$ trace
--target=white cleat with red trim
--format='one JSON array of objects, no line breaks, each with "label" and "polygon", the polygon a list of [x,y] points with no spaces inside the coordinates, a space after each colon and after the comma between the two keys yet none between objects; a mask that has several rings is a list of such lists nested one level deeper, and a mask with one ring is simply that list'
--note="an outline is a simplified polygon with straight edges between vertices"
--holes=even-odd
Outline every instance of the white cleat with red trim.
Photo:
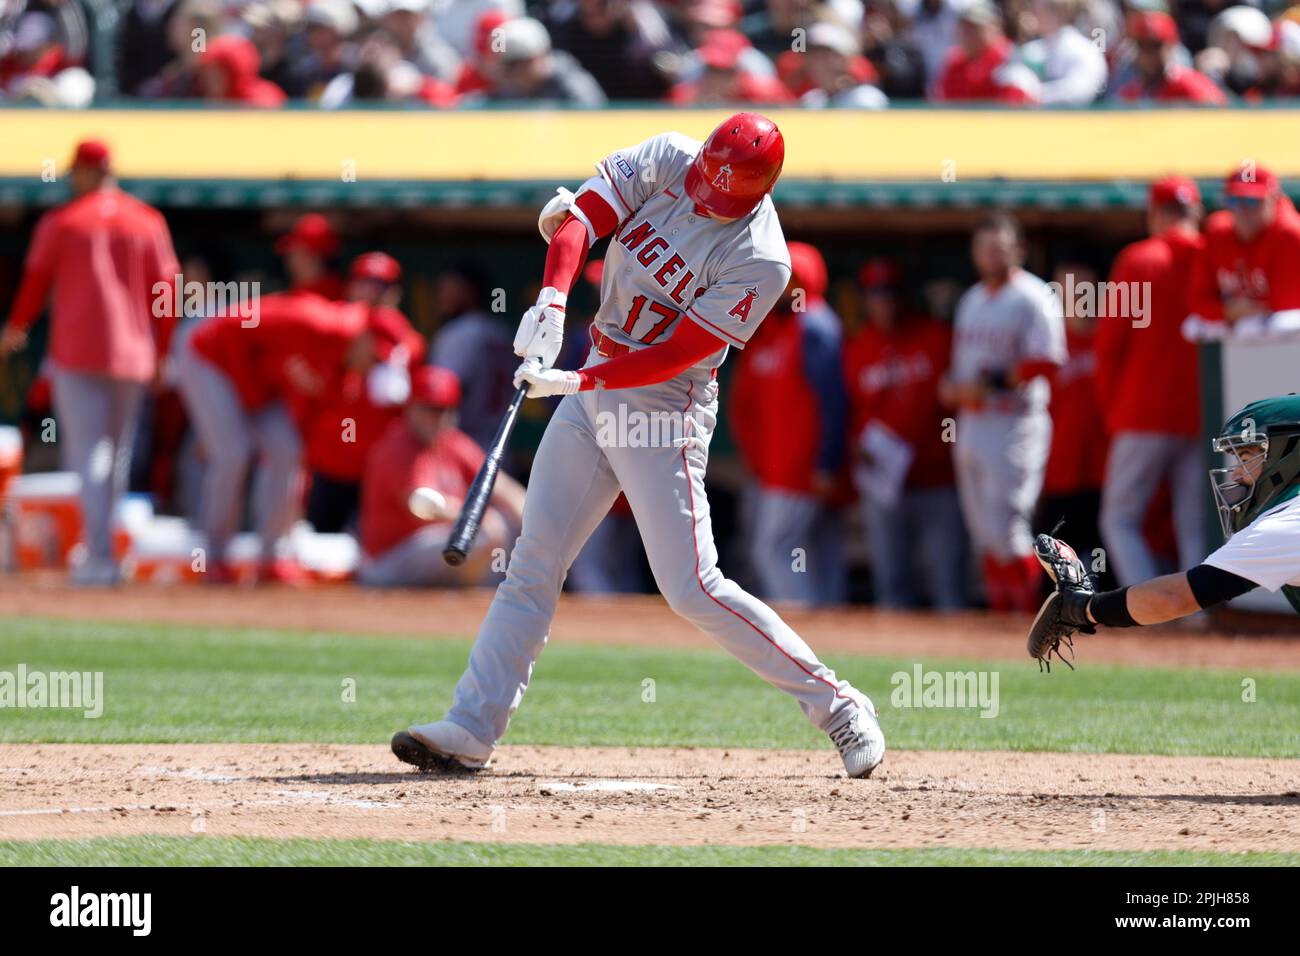
[{"label": "white cleat with red trim", "polygon": [[855,708],[851,717],[829,732],[829,736],[839,751],[849,777],[867,779],[884,758],[886,747],[875,707],[869,699],[864,697],[865,706]]}]

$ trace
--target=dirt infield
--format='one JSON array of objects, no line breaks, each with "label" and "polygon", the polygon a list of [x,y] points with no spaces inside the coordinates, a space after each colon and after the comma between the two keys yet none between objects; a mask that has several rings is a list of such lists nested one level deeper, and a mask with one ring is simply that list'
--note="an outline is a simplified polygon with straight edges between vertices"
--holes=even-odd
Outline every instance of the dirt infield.
[{"label": "dirt infield", "polygon": [[871,781],[844,779],[833,751],[504,747],[493,771],[450,777],[417,774],[377,746],[303,745],[33,745],[0,745],[0,788],[7,794],[0,815],[0,840],[157,834],[569,843],[662,844],[799,844],[820,847],[973,847],[1007,849],[1078,849],[1275,850],[1300,844],[1300,760],[912,751],[892,754]]},{"label": "dirt infield", "polygon": [[[142,587],[114,590],[68,588],[60,576],[0,578],[0,614],[102,621],[132,621],[414,636],[452,635],[466,638],[475,635],[491,598],[491,591],[369,591],[348,586],[323,586],[314,588]],[[1026,660],[1027,617],[974,613],[947,616],[854,609],[816,612],[783,608],[785,619],[819,652],[911,657],[970,657]],[[1180,629],[1114,630],[1078,640],[1079,655],[1088,661],[1146,665],[1300,669],[1300,618],[1245,618],[1250,630],[1233,625],[1213,633]],[[706,635],[674,615],[660,597],[584,598],[564,595],[552,631],[553,641],[664,647],[713,647]]]},{"label": "dirt infield", "polygon": [[[504,746],[492,772],[448,778],[420,775],[396,762],[382,745],[102,745],[0,744],[0,840],[155,834],[619,844],[797,844],[818,847],[1271,851],[1300,845],[1300,760],[992,752],[893,751],[872,781],[846,780],[833,750],[792,751]],[[138,588],[111,592],[69,589],[56,579],[0,580],[0,613],[84,620],[131,621],[421,636],[472,636],[491,593],[366,592],[337,586],[312,589]],[[820,651],[902,656],[1024,659],[1025,618],[975,614],[944,617],[857,611],[789,613],[788,620]],[[1149,665],[1300,668],[1300,642],[1279,632],[1248,635],[1135,631],[1081,639],[1085,660]],[[708,638],[672,615],[661,600],[564,598],[553,631],[555,641],[666,647],[710,647]]]}]

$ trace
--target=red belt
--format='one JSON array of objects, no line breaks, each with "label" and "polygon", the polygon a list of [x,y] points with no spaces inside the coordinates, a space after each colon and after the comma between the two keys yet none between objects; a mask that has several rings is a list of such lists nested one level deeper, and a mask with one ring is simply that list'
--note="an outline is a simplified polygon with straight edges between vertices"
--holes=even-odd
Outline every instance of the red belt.
[{"label": "red belt", "polygon": [[632,347],[616,341],[602,333],[592,324],[589,328],[590,338],[598,354],[606,358],[614,358],[632,351]]}]

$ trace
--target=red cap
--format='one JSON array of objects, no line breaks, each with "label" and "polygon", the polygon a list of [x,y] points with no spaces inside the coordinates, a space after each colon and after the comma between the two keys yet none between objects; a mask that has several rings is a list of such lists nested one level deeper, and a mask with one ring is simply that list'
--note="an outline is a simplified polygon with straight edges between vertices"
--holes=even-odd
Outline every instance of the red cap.
[{"label": "red cap", "polygon": [[722,70],[732,70],[738,68],[740,57],[744,50],[750,46],[749,40],[738,31],[729,29],[716,29],[708,32],[696,54],[701,63],[710,68]]},{"label": "red cap", "polygon": [[757,113],[737,113],[719,125],[706,140],[686,174],[684,185],[685,191],[696,202],[720,217],[737,218],[751,212],[774,187],[782,169],[784,158],[784,142],[781,132],[771,120]]},{"label": "red cap", "polygon": [[1177,24],[1168,13],[1157,11],[1135,12],[1129,17],[1127,27],[1130,35],[1135,41],[1154,40],[1164,44],[1176,44],[1180,41]]},{"label": "red cap", "polygon": [[295,249],[304,249],[324,258],[331,256],[339,249],[339,238],[325,217],[316,213],[309,213],[300,217],[290,232],[281,237],[275,245],[275,251],[280,255]]},{"label": "red cap", "polygon": [[91,168],[106,171],[111,168],[111,153],[107,144],[99,140],[83,140],[76,145],[71,165],[73,168],[80,167]]},{"label": "red cap", "polygon": [[895,290],[902,286],[902,271],[897,261],[890,258],[873,258],[864,263],[859,272],[858,279],[860,286],[866,291],[873,291],[883,289]]},{"label": "red cap", "polygon": [[461,387],[457,375],[451,370],[439,366],[425,365],[417,368],[411,373],[411,389],[408,401],[415,404],[428,405],[440,408],[457,408],[461,399]]},{"label": "red cap", "polygon": [[1248,168],[1243,167],[1236,170],[1227,178],[1225,186],[1225,195],[1234,197],[1265,198],[1279,191],[1280,187],[1277,177],[1271,172],[1261,167]]},{"label": "red cap", "polygon": [[787,242],[792,268],[792,278],[797,288],[802,288],[808,298],[824,298],[828,285],[828,279],[826,263],[821,253],[812,245],[800,242]]},{"label": "red cap", "polygon": [[1156,181],[1150,186],[1148,204],[1152,207],[1176,205],[1187,209],[1202,204],[1198,186],[1194,181],[1186,177],[1170,175]]},{"label": "red cap", "polygon": [[487,58],[493,52],[492,45],[494,31],[511,18],[504,10],[494,8],[486,11],[479,16],[475,25],[473,41],[474,50],[478,57]]},{"label": "red cap", "polygon": [[352,279],[366,279],[373,280],[387,284],[395,284],[400,281],[402,274],[400,264],[392,257],[382,252],[369,252],[358,257],[353,261],[350,274]]}]

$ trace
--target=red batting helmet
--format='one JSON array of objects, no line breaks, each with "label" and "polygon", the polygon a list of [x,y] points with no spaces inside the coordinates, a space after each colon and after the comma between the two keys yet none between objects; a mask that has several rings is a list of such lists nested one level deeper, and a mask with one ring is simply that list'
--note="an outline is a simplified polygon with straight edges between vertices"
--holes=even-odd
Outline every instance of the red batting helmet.
[{"label": "red batting helmet", "polygon": [[685,178],[685,190],[690,197],[712,213],[725,218],[738,218],[752,211],[773,188],[780,174],[784,158],[784,141],[781,133],[772,121],[756,113],[738,113],[720,124],[704,143]]}]

